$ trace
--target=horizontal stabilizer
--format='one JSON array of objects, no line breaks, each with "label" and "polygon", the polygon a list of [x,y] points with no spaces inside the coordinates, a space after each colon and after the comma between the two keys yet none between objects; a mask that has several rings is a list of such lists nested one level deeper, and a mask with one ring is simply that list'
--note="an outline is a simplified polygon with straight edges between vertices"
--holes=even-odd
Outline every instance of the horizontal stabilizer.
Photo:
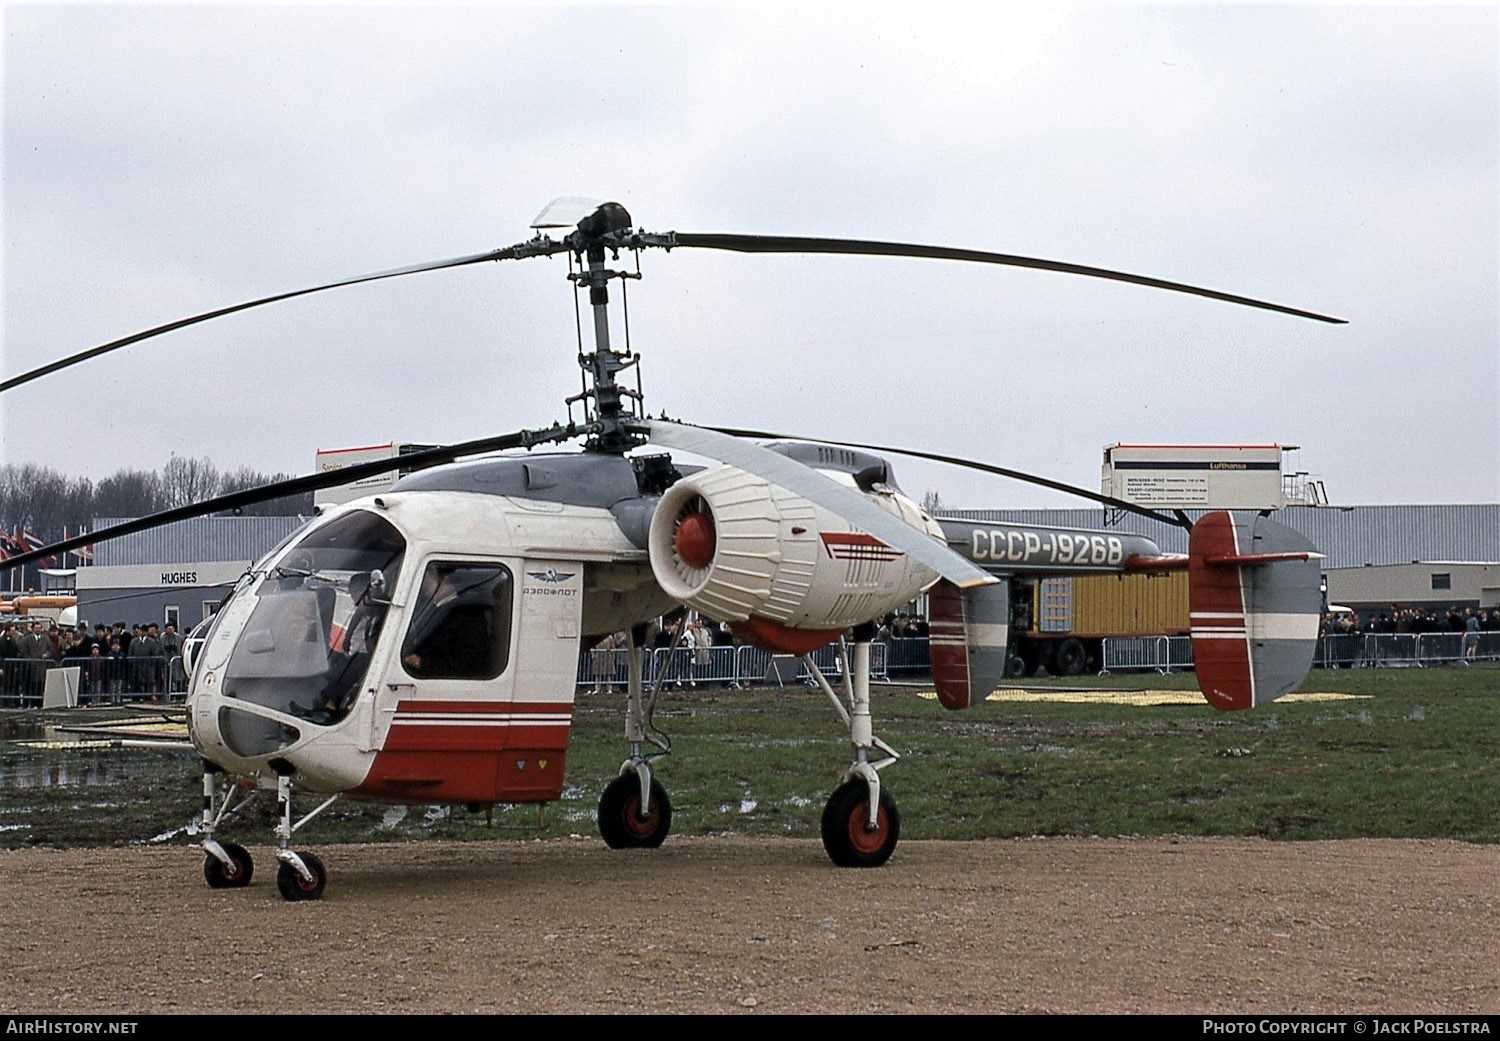
[{"label": "horizontal stabilizer", "polygon": [[1189,558],[1185,555],[1139,556],[1127,557],[1123,570],[1128,573],[1141,573],[1156,574],[1189,569]]},{"label": "horizontal stabilizer", "polygon": [[1206,558],[1207,563],[1213,565],[1253,566],[1292,561],[1301,561],[1323,559],[1323,554],[1307,551],[1298,552],[1252,553],[1214,556]]},{"label": "horizontal stabilizer", "polygon": [[1197,682],[1210,704],[1222,710],[1239,710],[1266,703],[1294,689],[1308,673],[1315,652],[1320,616],[1320,555],[1302,534],[1262,516],[1238,515],[1219,510],[1202,516],[1191,531],[1189,550],[1189,588],[1191,633]]},{"label": "horizontal stabilizer", "polygon": [[948,709],[961,709],[983,700],[1004,678],[1008,652],[1009,602],[1009,580],[1003,580],[992,585],[961,589],[946,580],[929,589],[929,641],[932,672],[939,702]]}]

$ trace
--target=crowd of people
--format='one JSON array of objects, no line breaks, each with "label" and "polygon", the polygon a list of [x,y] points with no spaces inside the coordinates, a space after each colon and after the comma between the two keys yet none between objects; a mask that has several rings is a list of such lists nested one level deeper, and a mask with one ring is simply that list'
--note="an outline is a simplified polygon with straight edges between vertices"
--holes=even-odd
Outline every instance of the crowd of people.
[{"label": "crowd of people", "polygon": [[1411,634],[1476,631],[1500,631],[1500,611],[1482,609],[1450,607],[1446,612],[1420,608],[1401,608],[1394,604],[1388,611],[1367,612],[1363,620],[1353,611],[1332,612],[1324,616],[1324,635]]},{"label": "crowd of people", "polygon": [[[1461,635],[1462,658],[1466,662],[1474,661],[1478,656],[1481,634],[1500,631],[1500,610],[1450,607],[1444,612],[1429,608],[1403,608],[1393,604],[1388,611],[1367,611],[1363,622],[1355,611],[1328,612],[1323,616],[1321,636],[1348,637],[1447,634]],[[1359,654],[1352,642],[1331,663],[1335,665],[1358,662]]]},{"label": "crowd of people", "polygon": [[123,621],[91,628],[81,622],[76,627],[62,626],[50,619],[23,618],[6,620],[0,632],[0,697],[6,705],[40,705],[48,671],[55,665],[77,666],[80,670],[80,697],[135,695],[155,699],[183,690],[186,678],[181,659],[183,638],[174,624],[138,623],[128,629]]}]

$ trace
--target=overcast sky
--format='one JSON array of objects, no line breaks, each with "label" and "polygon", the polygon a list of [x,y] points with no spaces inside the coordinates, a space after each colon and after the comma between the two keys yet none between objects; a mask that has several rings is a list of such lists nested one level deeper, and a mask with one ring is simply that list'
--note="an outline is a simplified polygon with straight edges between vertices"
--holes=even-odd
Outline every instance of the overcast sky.
[{"label": "overcast sky", "polygon": [[[643,229],[839,236],[953,245],[1114,267],[1347,317],[1341,328],[1154,290],[1041,272],[915,260],[649,252],[629,293],[632,346],[642,353],[647,408],[683,419],[960,453],[1096,489],[1106,443],[1282,443],[1302,446],[1293,464],[1322,478],[1334,503],[1500,501],[1497,7],[1176,5],[997,8],[857,4],[814,11],[755,7],[162,7],[4,5],[3,375],[172,319],[285,289],[518,243],[548,200],[564,194],[622,201]],[[100,478],[123,466],[158,468],[173,453],[268,471],[309,472],[316,449],[399,441],[447,442],[551,423],[579,384],[572,294],[562,258],[475,266],[317,294],[167,335],[8,393],[0,401],[3,458]],[[939,491],[951,506],[1075,504],[1015,483],[896,460],[907,492]]]}]

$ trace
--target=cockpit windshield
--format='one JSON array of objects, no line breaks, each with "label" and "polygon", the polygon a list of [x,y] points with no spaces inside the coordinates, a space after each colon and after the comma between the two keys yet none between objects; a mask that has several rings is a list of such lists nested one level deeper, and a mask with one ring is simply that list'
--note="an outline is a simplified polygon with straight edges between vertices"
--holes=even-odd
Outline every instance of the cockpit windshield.
[{"label": "cockpit windshield", "polygon": [[345,716],[356,699],[387,612],[390,591],[395,588],[406,544],[404,538],[387,520],[371,512],[358,509],[315,528],[272,560],[258,587],[252,590],[257,602],[236,641],[223,681],[223,694],[329,726]]}]

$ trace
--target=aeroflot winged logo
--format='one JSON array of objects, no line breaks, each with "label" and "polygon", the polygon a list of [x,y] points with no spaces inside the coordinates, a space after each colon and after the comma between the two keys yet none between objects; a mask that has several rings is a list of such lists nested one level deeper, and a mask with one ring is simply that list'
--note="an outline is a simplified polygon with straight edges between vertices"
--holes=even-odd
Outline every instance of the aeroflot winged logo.
[{"label": "aeroflot winged logo", "polygon": [[527,572],[527,576],[539,581],[551,584],[562,583],[572,578],[577,573],[563,573],[550,568],[544,572]]},{"label": "aeroflot winged logo", "polygon": [[830,557],[834,559],[847,560],[868,560],[884,562],[892,561],[903,555],[901,551],[890,546],[870,535],[860,532],[834,533],[821,532],[820,537]]},{"label": "aeroflot winged logo", "polygon": [[565,585],[579,573],[575,572],[561,572],[552,567],[544,571],[526,572],[526,576],[534,582],[523,583],[522,596],[570,598],[579,595],[579,587]]}]

